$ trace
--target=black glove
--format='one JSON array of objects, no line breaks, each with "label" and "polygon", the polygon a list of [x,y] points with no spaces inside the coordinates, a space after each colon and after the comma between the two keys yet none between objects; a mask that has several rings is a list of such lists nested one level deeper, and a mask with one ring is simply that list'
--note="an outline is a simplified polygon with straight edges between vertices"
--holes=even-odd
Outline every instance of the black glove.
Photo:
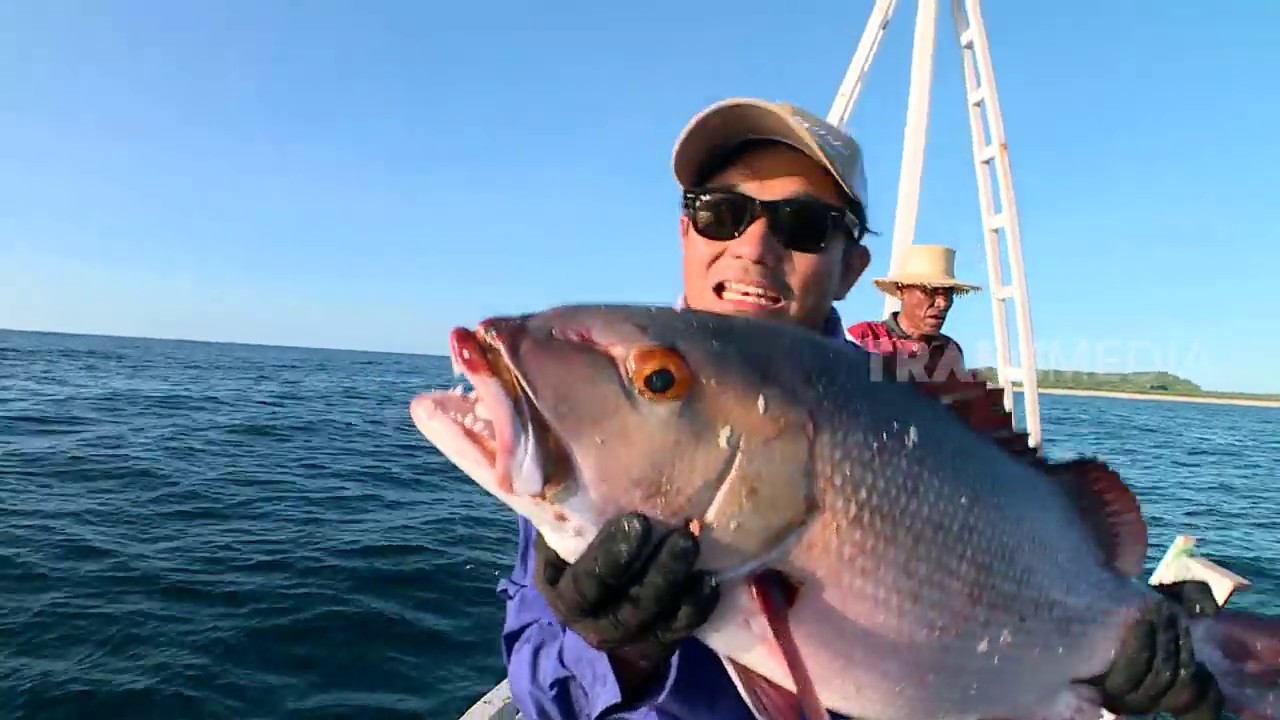
[{"label": "black glove", "polygon": [[1116,715],[1147,715],[1164,712],[1182,720],[1218,720],[1223,712],[1223,697],[1215,679],[1203,664],[1196,661],[1184,616],[1212,615],[1220,609],[1208,584],[1195,581],[1187,581],[1152,587],[1164,597],[1152,605],[1119,650],[1108,671],[1092,682],[1102,690],[1104,708]]},{"label": "black glove", "polygon": [[634,513],[620,516],[606,523],[578,560],[569,565],[547,546],[540,533],[535,542],[535,584],[558,619],[596,648],[613,654],[622,653],[629,661],[649,667],[660,665],[672,656],[675,645],[707,621],[719,600],[719,589],[709,572],[693,570],[699,551],[697,536],[683,526],[652,543],[652,526],[645,516]]}]

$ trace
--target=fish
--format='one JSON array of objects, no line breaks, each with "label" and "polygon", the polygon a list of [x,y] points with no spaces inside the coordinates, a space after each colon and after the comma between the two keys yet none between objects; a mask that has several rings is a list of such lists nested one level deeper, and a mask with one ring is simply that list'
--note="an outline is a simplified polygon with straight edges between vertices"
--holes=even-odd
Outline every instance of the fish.
[{"label": "fish", "polygon": [[[1099,457],[1049,460],[1016,429],[999,390],[976,378],[930,381],[894,359],[778,321],[642,305],[570,303],[528,313],[495,316],[449,333],[453,369],[471,388],[419,393],[408,404],[416,430],[470,479],[530,522],[566,561],[576,560],[607,519],[638,510],[663,529],[689,526],[699,537],[699,566],[714,572],[721,590],[720,604],[695,635],[721,658],[752,713],[764,720],[827,718],[829,711],[867,720],[1097,720],[1100,694],[1084,681],[1106,671],[1127,632],[1158,595],[1141,580],[1149,532],[1136,496],[1113,469]],[[1218,678],[1229,711],[1241,717],[1280,719],[1280,618],[1225,608],[1212,616],[1185,618],[1197,657]]]}]

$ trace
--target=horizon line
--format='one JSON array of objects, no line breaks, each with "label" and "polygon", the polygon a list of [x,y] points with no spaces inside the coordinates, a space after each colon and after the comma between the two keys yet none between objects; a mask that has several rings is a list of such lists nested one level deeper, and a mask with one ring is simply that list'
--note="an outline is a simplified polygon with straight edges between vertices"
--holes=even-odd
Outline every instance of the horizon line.
[{"label": "horizon line", "polygon": [[[0,332],[7,332],[77,337],[188,343],[213,344],[278,349],[328,351],[367,354],[435,358],[447,361],[450,357],[446,354],[419,351],[391,350],[313,345],[284,344],[235,340],[219,340],[178,337],[115,334],[98,332],[82,332],[62,330],[43,330],[0,326]],[[1192,379],[1167,370],[1113,371],[1037,367],[1037,373],[1147,374],[1165,373],[1194,383],[1201,388],[1199,392],[1270,396],[1275,394],[1260,391],[1218,390],[1204,387]],[[994,370],[994,366],[974,365],[971,370]]]},{"label": "horizon line", "polygon": [[219,340],[164,336],[128,335],[97,332],[84,332],[61,330],[43,330],[0,326],[0,332],[6,332],[79,337],[172,342],[233,345],[279,349],[315,350],[388,355],[401,355],[447,359],[449,355],[419,351],[378,350],[374,349],[313,345],[298,345],[248,341],[242,340]]}]

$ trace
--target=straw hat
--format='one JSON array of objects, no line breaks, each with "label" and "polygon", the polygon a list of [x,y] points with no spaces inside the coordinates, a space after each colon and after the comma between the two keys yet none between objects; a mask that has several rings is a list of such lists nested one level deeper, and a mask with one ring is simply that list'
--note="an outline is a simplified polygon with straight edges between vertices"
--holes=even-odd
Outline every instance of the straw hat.
[{"label": "straw hat", "polygon": [[898,271],[887,277],[873,279],[875,286],[885,293],[895,297],[899,297],[899,286],[922,286],[932,288],[952,288],[958,296],[982,290],[981,286],[957,280],[954,273],[955,250],[941,245],[922,245],[912,244],[907,247]]}]

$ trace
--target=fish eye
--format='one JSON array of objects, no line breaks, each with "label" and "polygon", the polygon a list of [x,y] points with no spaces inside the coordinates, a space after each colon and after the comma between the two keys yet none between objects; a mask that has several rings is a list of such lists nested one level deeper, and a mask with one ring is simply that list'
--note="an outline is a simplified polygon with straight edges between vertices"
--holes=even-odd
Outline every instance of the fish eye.
[{"label": "fish eye", "polygon": [[662,367],[649,372],[645,377],[643,381],[646,388],[649,392],[658,395],[665,393],[674,388],[676,381],[674,373],[668,368]]},{"label": "fish eye", "polygon": [[633,351],[627,361],[627,374],[632,385],[641,396],[650,400],[678,400],[686,395],[691,384],[692,373],[682,356],[673,349],[661,346],[649,346]]}]

